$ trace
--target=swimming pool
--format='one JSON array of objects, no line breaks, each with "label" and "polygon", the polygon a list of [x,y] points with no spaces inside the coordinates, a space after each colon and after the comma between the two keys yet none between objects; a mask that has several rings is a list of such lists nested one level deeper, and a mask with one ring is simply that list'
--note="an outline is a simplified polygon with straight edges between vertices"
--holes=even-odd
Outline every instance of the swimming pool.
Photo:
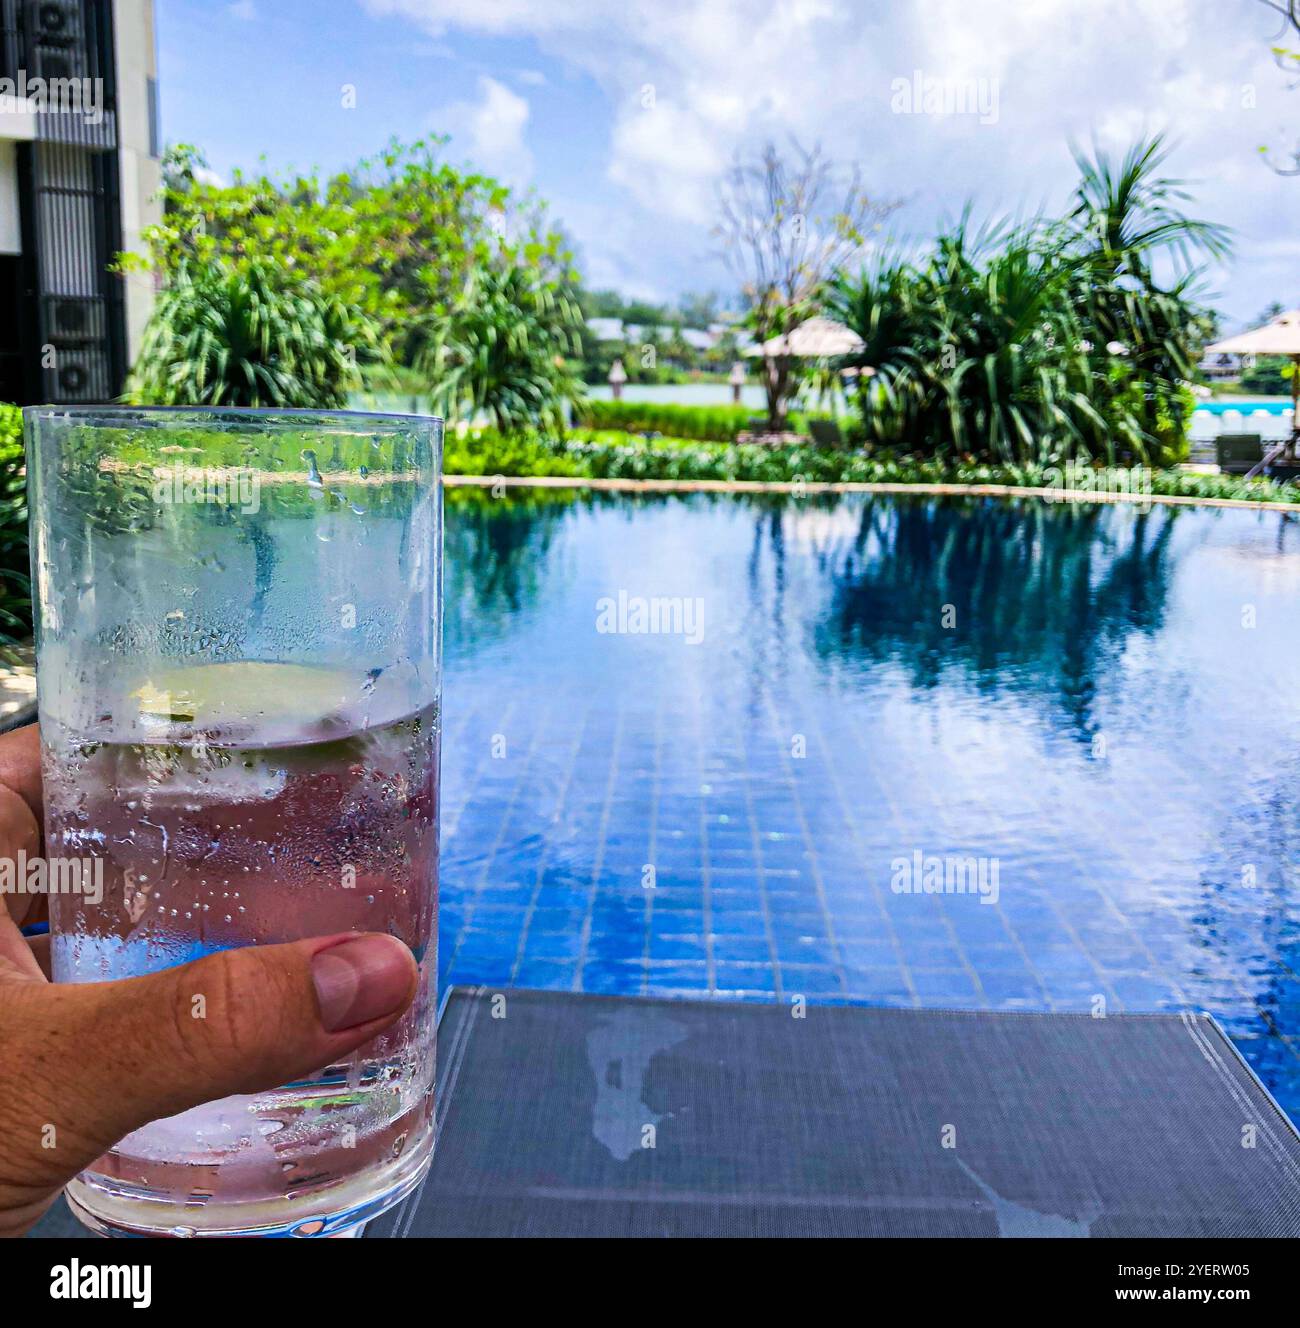
[{"label": "swimming pool", "polygon": [[443,981],[611,992],[1003,1009],[1213,1011],[1292,1116],[1300,1115],[1300,688],[1300,524],[1266,511],[1047,505],[1033,501],[857,496],[822,501],[728,496],[494,498],[478,492],[449,499],[441,948]]},{"label": "swimming pool", "polygon": [[1198,403],[1193,413],[1188,436],[1194,445],[1210,443],[1223,433],[1256,433],[1266,442],[1289,438],[1292,421],[1292,406],[1290,400],[1275,398],[1227,397]]}]

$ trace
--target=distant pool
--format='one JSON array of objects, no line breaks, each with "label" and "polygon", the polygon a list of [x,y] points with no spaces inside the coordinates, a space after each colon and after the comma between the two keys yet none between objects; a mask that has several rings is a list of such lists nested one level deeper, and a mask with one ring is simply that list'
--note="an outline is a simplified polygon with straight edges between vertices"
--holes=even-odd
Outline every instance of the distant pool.
[{"label": "distant pool", "polygon": [[1291,402],[1275,398],[1255,398],[1241,397],[1199,402],[1194,412],[1189,433],[1192,443],[1210,443],[1221,434],[1237,432],[1259,434],[1264,441],[1280,440],[1289,436],[1291,425]]},{"label": "distant pool", "polygon": [[[492,502],[480,494],[448,514],[445,796],[441,949],[444,981],[611,992],[1001,1009],[1213,1011],[1293,1117],[1300,1113],[1300,704],[1289,679],[1300,663],[1300,526],[1284,514],[1230,510],[1052,507],[1025,501],[858,497],[822,503],[707,496]],[[650,597],[679,597],[658,635],[625,632]]]},{"label": "distant pool", "polygon": [[1238,397],[1199,402],[1195,410],[1214,415],[1222,415],[1226,413],[1251,413],[1260,412],[1285,416],[1291,413],[1292,405],[1290,401],[1276,398],[1260,398]]}]

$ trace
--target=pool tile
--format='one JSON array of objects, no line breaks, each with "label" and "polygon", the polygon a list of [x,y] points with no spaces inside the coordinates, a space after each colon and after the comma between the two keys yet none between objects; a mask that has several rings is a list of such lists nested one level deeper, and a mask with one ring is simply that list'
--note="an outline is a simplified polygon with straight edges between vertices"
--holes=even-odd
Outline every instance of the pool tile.
[{"label": "pool tile", "polygon": [[[556,545],[503,543],[491,565],[512,576],[512,549],[546,570],[553,555],[571,572],[521,580],[520,603],[449,598],[440,979],[699,997],[708,987],[744,1000],[772,1000],[780,983],[814,1001],[1085,1009],[1101,994],[1111,1009],[1211,1008],[1273,1091],[1300,1105],[1300,912],[1288,908],[1300,888],[1300,865],[1290,861],[1289,763],[1300,739],[1300,707],[1255,708],[1215,679],[1240,675],[1251,661],[1233,637],[1206,631],[1208,607],[1248,586],[1257,563],[1205,552],[1272,546],[1275,516],[1181,512],[1171,550],[1127,561],[1125,513],[1096,514],[1111,543],[1086,544],[1092,612],[1074,621],[1054,604],[1034,604],[1053,636],[1022,632],[1015,599],[996,650],[979,656],[969,632],[923,662],[910,582],[892,582],[904,564],[924,580],[925,563],[882,561],[878,543],[912,509],[943,527],[945,507],[871,499],[885,526],[859,549],[848,532],[806,543],[781,526],[787,593],[778,596],[769,540],[792,512],[736,499],[593,500],[537,516],[515,511],[511,537],[548,535]],[[719,602],[747,606],[693,652],[631,675],[571,644],[591,631],[582,578],[608,551],[655,572],[655,529],[677,548],[708,547],[697,573]],[[914,851],[999,858],[1002,895],[996,907],[965,896],[899,896],[890,890],[890,863]],[[1050,520],[1023,533],[1065,569],[1074,557]],[[1166,615],[1161,558],[1198,590]],[[1300,630],[1273,613],[1267,644],[1277,657],[1296,653]],[[1090,662],[1132,641],[1142,681]],[[1263,884],[1250,894],[1239,889],[1240,863],[1252,858]],[[1100,723],[1112,742],[1106,760],[1094,759],[1087,738]],[[481,623],[493,614],[505,649],[482,649]],[[509,734],[510,760],[487,759],[495,732]],[[852,617],[861,588],[871,591],[874,619]],[[866,499],[823,510],[857,519]],[[1084,662],[1084,680],[1062,672],[1063,655]],[[790,733],[807,736],[807,756],[791,757]],[[657,891],[641,890],[645,864],[656,867]]]},{"label": "pool tile", "polygon": [[775,993],[776,988],[774,971],[770,966],[758,964],[719,964],[716,969],[715,986],[720,991],[751,991]]},{"label": "pool tile", "polygon": [[963,970],[928,970],[911,969],[912,984],[923,1005],[970,1007],[980,1007],[985,1003],[977,991],[970,975]]},{"label": "pool tile", "polygon": [[800,994],[810,997],[825,994],[841,994],[844,989],[837,972],[829,967],[807,966],[782,963],[779,968],[783,990],[787,995]]},{"label": "pool tile", "polygon": [[650,943],[650,957],[652,965],[660,961],[687,960],[698,960],[702,963],[706,957],[706,946],[702,936],[652,936]]},{"label": "pool tile", "polygon": [[526,960],[514,974],[513,985],[524,988],[543,990],[570,990],[577,972],[577,960],[557,960],[537,958]]}]

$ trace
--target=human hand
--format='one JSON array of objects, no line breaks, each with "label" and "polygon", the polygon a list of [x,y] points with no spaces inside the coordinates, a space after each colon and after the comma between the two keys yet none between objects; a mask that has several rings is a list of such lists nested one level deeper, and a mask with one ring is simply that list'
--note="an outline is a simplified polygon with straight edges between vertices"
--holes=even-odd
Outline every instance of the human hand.
[{"label": "human hand", "polygon": [[[48,981],[48,937],[24,939],[21,929],[47,917],[45,895],[5,894],[0,912],[0,1236],[21,1235],[34,1224],[67,1182],[126,1135],[148,1122],[230,1094],[261,1091],[301,1078],[363,1045],[400,1017],[415,996],[418,969],[409,948],[389,935],[347,933],[285,944],[228,950],[147,976],[102,983],[53,984]],[[40,854],[42,808],[38,729],[34,725],[0,737],[0,859]],[[192,1018],[193,998],[203,994],[206,1017]]]}]

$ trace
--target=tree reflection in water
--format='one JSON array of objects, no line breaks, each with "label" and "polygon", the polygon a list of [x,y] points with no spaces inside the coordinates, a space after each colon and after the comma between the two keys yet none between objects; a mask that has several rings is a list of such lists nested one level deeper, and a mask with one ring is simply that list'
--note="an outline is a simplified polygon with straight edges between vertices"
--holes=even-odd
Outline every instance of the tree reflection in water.
[{"label": "tree reflection in water", "polygon": [[1169,544],[1180,509],[1157,506],[1148,512],[1115,506],[1047,504],[1039,500],[891,497],[864,501],[856,533],[822,552],[830,585],[828,605],[815,631],[816,650],[825,657],[900,663],[916,688],[934,688],[947,670],[963,669],[976,689],[994,695],[1007,688],[1053,694],[1066,709],[1082,736],[1089,732],[1091,704],[1099,677],[1133,634],[1153,635],[1163,626],[1172,569]]},{"label": "tree reflection in water", "polygon": [[474,486],[447,490],[444,542],[444,596],[448,659],[473,652],[488,641],[499,640],[517,628],[520,617],[539,602],[545,581],[556,573],[556,561],[549,556],[554,539],[568,516],[584,499],[577,490],[506,489],[501,494]]}]

